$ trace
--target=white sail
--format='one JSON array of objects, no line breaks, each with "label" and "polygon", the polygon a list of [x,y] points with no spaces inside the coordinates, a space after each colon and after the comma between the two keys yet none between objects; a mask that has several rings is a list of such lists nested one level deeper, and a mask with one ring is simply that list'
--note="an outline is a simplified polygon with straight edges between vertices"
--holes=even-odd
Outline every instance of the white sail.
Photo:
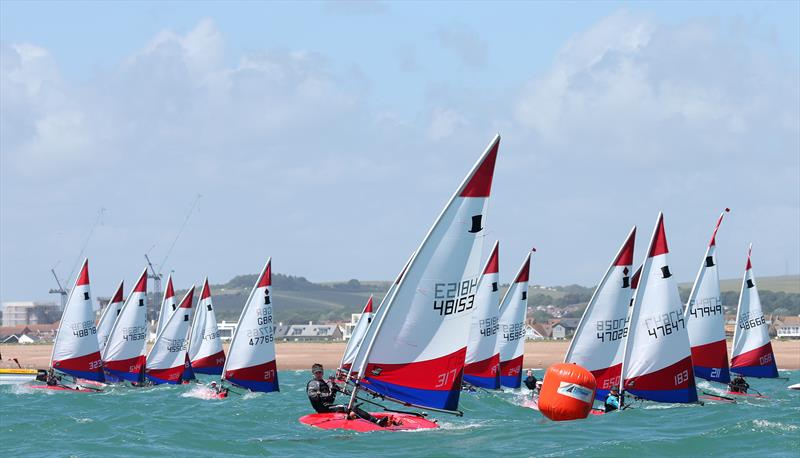
[{"label": "white sail", "polygon": [[175,297],[172,277],[171,273],[168,277],[165,291],[160,308],[157,329],[157,335],[160,334],[164,326],[173,312],[177,308]]},{"label": "white sail", "polygon": [[582,317],[566,355],[565,362],[577,364],[591,371],[597,382],[597,399],[604,399],[612,387],[618,387],[620,383],[621,366],[624,353],[624,342],[628,332],[629,314],[632,292],[630,278],[635,244],[636,226],[629,233],[594,293]]},{"label": "white sail", "polygon": [[375,322],[376,330],[366,348],[365,359],[357,370],[363,386],[374,392],[407,404],[451,411],[457,410],[472,307],[481,267],[480,260],[485,231],[484,224],[499,141],[497,135],[454,194],[413,256],[406,272],[384,309],[379,321]]},{"label": "white sail", "polygon": [[510,388],[519,388],[521,384],[522,370],[524,355],[525,329],[525,320],[527,308],[527,296],[529,285],[529,274],[531,254],[529,251],[514,280],[504,295],[499,310],[499,333],[497,339],[498,351],[500,358],[500,377],[501,385]]},{"label": "white sail", "polygon": [[668,249],[663,216],[660,212],[650,243],[646,260],[643,264],[631,314],[628,336],[626,340],[622,371],[623,390],[639,397],[659,402],[673,402],[686,403],[698,401],[683,310],[677,284],[670,270],[668,259]]},{"label": "white sail", "polygon": [[123,285],[124,281],[121,281],[112,298],[103,310],[97,325],[97,337],[101,354],[105,347],[110,333],[115,321],[121,310],[124,303]]},{"label": "white sail", "polygon": [[371,294],[348,341],[340,364],[340,371],[349,371],[356,357],[356,354],[366,334],[373,315],[373,297]]},{"label": "white sail", "polygon": [[499,242],[496,241],[488,258],[479,282],[475,299],[475,306],[472,314],[470,331],[465,360],[464,381],[472,385],[489,389],[500,389],[500,359],[497,341],[499,325]]},{"label": "white sail", "polygon": [[157,337],[146,359],[146,376],[153,384],[180,384],[185,362],[188,345],[188,337],[192,320],[192,305],[195,286],[194,285],[186,292],[175,312],[170,308],[168,312],[168,317]]},{"label": "white sail", "polygon": [[134,288],[129,294],[113,326],[106,345],[103,351],[103,363],[106,371],[119,378],[134,382],[142,382],[146,351],[147,325],[146,313],[147,309],[147,273],[145,269],[140,276]]},{"label": "white sail", "polygon": [[767,323],[762,309],[751,261],[752,245],[749,245],[746,268],[742,283],[733,342],[732,357],[730,368],[731,372],[752,377],[774,378],[779,376],[775,359],[769,336]]},{"label": "white sail", "polygon": [[274,335],[273,304],[271,295],[271,257],[265,265],[254,286],[240,315],[237,327],[230,344],[229,353],[222,372],[224,380],[252,391],[271,392],[279,390]]},{"label": "white sail", "polygon": [[[716,256],[716,235],[725,213],[723,211],[718,220],[689,297],[685,311],[685,317],[690,343],[695,376],[722,383],[730,383],[725,330],[725,315],[720,291],[719,278]],[[730,211],[726,207],[725,212]]]},{"label": "white sail", "polygon": [[188,353],[192,368],[195,373],[221,375],[225,361],[225,357],[215,316],[208,279],[207,277],[204,282],[199,303],[195,312],[190,339]]},{"label": "white sail", "polygon": [[90,290],[88,259],[83,262],[82,267],[70,292],[62,314],[58,330],[53,346],[50,367],[67,374],[80,378],[104,382],[102,366]]}]

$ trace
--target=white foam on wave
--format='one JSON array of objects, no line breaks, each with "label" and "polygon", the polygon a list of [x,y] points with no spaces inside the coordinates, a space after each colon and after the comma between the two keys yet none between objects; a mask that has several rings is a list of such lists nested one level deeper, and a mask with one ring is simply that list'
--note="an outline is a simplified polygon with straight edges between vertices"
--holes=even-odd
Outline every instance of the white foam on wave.
[{"label": "white foam on wave", "polygon": [[796,425],[787,424],[760,419],[756,419],[758,420],[753,420],[753,424],[757,427],[762,428],[775,430],[775,429],[788,432],[800,430],[800,428]]},{"label": "white foam on wave", "polygon": [[186,392],[181,394],[181,397],[189,398],[193,398],[205,400],[218,400],[216,393],[204,385],[197,385],[193,387],[193,388]]}]

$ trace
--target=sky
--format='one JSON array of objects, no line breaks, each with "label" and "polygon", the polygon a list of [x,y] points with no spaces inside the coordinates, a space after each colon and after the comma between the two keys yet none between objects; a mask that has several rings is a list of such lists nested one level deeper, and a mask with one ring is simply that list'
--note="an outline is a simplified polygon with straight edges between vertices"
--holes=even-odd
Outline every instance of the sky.
[{"label": "sky", "polygon": [[53,266],[63,282],[73,282],[80,258],[89,256],[94,295],[109,295],[121,278],[130,289],[149,254],[159,271],[173,272],[178,289],[203,280],[221,284],[236,275],[257,272],[271,255],[275,271],[319,281],[393,279],[495,132],[502,136],[486,225],[488,238],[500,240],[501,277],[508,282],[527,251],[536,246],[531,283],[596,285],[632,226],[638,226],[637,259],[644,253],[659,211],[664,211],[673,273],[681,282],[694,279],[719,212],[731,207],[717,238],[721,277],[740,277],[752,241],[754,270],[760,276],[800,272],[800,2],[284,2],[0,2],[0,301],[50,299]]}]

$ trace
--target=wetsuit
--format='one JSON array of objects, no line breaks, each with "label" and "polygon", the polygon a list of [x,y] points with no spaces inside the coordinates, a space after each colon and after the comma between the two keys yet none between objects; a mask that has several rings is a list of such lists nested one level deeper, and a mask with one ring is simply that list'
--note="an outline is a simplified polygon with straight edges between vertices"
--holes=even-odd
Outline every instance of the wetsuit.
[{"label": "wetsuit", "polygon": [[749,384],[747,383],[743,377],[739,376],[732,380],[729,384],[729,391],[736,393],[746,393],[749,388]]},{"label": "wetsuit", "polygon": [[525,378],[524,383],[527,388],[531,390],[535,390],[536,388],[537,380],[535,376],[532,375]]},{"label": "wetsuit", "polygon": [[[311,379],[307,384],[307,394],[312,406],[317,413],[347,413],[347,407],[342,405],[334,405],[336,393],[336,388],[332,389],[330,385],[324,380]],[[383,426],[381,420],[371,415],[367,412],[355,406],[353,410],[359,418],[361,418]]]},{"label": "wetsuit", "polygon": [[614,411],[620,408],[619,396],[614,394],[610,393],[607,397],[604,404],[605,411],[606,413]]}]

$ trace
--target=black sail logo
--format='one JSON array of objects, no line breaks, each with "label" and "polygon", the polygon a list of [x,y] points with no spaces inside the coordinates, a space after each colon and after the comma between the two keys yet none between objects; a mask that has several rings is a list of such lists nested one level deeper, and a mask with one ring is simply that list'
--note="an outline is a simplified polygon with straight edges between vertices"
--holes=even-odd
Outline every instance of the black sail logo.
[{"label": "black sail logo", "polygon": [[472,216],[472,226],[470,230],[468,231],[471,233],[477,233],[483,230],[482,223],[482,215],[478,214],[480,215],[476,215]]}]

